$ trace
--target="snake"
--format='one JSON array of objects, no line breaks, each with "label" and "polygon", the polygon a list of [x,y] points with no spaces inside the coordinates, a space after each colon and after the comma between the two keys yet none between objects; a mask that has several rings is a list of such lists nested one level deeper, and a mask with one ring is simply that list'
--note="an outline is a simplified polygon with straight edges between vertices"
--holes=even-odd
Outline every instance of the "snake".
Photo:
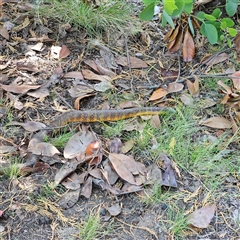
[{"label": "snake", "polygon": [[55,128],[59,128],[68,124],[69,123],[86,122],[84,123],[95,122],[117,121],[121,120],[139,116],[150,115],[155,115],[159,114],[165,110],[170,110],[170,111],[174,110],[172,108],[160,107],[141,107],[137,108],[124,109],[118,110],[120,109],[114,110],[91,110],[81,111],[75,110],[68,112],[63,113],[57,117],[51,122],[50,126]]}]

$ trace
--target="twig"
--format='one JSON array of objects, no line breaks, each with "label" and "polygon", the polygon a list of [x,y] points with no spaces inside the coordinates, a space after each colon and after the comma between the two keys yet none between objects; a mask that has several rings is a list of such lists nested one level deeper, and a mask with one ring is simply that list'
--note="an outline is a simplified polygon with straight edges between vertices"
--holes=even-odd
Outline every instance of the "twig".
[{"label": "twig", "polygon": [[128,65],[131,78],[130,84],[132,93],[134,93],[133,86],[133,77],[131,68],[130,55],[129,57],[128,43],[127,44],[128,40],[128,36],[125,36],[125,46],[126,50],[127,58]]},{"label": "twig", "polygon": [[54,88],[54,92],[61,100],[61,101],[71,109],[75,109],[61,96],[60,95]]},{"label": "twig", "polygon": [[155,236],[156,239],[158,240],[158,238],[155,232],[152,230],[146,227],[142,226],[135,226],[131,224],[126,223],[121,220],[117,218],[115,218],[116,220],[130,227],[134,227],[135,228],[144,230]]}]

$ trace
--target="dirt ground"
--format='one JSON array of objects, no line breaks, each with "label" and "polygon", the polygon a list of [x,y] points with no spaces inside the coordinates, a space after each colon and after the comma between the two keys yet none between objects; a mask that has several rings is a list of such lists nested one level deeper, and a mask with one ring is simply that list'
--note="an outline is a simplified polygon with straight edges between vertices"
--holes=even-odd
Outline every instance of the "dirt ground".
[{"label": "dirt ground", "polygon": [[[178,209],[183,209],[190,212],[197,206],[198,202],[209,197],[198,193],[198,197],[190,202],[178,197],[179,194],[196,193],[198,188],[204,187],[203,179],[196,178],[188,171],[179,167],[181,178],[177,175],[178,188],[171,188],[163,187],[162,194],[168,197],[161,201],[147,204],[140,193],[130,193],[116,197],[111,192],[103,190],[94,183],[90,199],[81,195],[73,206],[66,209],[59,206],[59,201],[68,190],[60,184],[54,188],[48,188],[54,181],[56,174],[63,165],[64,158],[61,152],[57,161],[41,171],[33,172],[15,179],[8,179],[0,169],[0,239],[16,240],[31,239],[38,240],[57,239],[61,240],[80,239],[79,229],[85,222],[90,213],[99,213],[101,221],[101,230],[95,239],[129,240],[136,239],[150,240],[155,239],[163,240],[172,239],[231,239],[238,240],[240,227],[234,221],[240,213],[239,180],[237,176],[224,176],[225,181],[221,188],[221,195],[216,196],[217,210],[209,226],[204,229],[185,229],[181,234],[174,235],[170,226],[177,219],[176,214],[169,211],[177,205]],[[12,152],[0,154],[0,162],[2,170],[8,163],[9,157],[21,157],[23,165],[27,158],[26,149],[34,134],[25,130],[20,126],[14,126],[6,127],[5,124],[14,121],[20,122],[35,121],[47,124],[58,115],[60,111],[74,105],[75,98],[71,96],[68,90],[81,82],[78,77],[63,78],[61,73],[54,74],[59,67],[65,73],[90,68],[83,62],[87,59],[95,59],[100,57],[99,49],[88,47],[90,39],[84,30],[80,31],[73,29],[67,31],[65,36],[59,37],[59,23],[49,20],[40,21],[37,17],[19,8],[17,3],[8,3],[3,5],[3,17],[1,23],[8,21],[20,27],[14,31],[10,31],[9,39],[0,35],[0,64],[1,68],[0,83],[8,85],[18,78],[19,82],[28,85],[47,85],[50,94],[45,97],[36,97],[25,92],[13,92],[0,88],[1,107],[0,144],[4,145],[9,144],[17,148]],[[182,79],[190,75],[193,70],[200,66],[200,61],[206,54],[206,46],[197,49],[196,56],[191,63],[179,62],[179,55],[167,53],[163,39],[167,30],[159,30],[159,23],[155,21],[145,24],[145,31],[134,36],[129,36],[127,41],[128,53],[126,49],[125,36],[120,35],[118,39],[104,39],[103,44],[111,49],[117,49],[116,43],[122,42],[122,46],[118,52],[122,54],[137,57],[148,63],[153,69],[131,69],[126,66],[114,82],[114,89],[109,96],[104,92],[94,92],[95,95],[81,100],[81,109],[101,109],[107,100],[113,105],[116,97],[123,92],[130,92],[131,87],[130,82],[133,75],[133,85],[141,102],[146,103],[153,91],[161,85],[167,85],[171,80],[167,79],[159,83],[160,65],[162,64],[170,69],[175,69],[177,73],[180,65]],[[70,52],[68,56],[61,59],[51,57],[51,46],[62,46],[66,45]],[[121,208],[121,213],[108,219],[107,208],[118,204]],[[90,126],[101,138],[105,137],[100,123],[91,123]],[[43,48],[35,52],[29,48],[43,41]],[[232,151],[239,151],[239,142],[232,146]],[[143,162],[149,165],[149,160],[142,155]],[[13,105],[13,99],[17,96],[18,102]],[[43,40],[44,34],[49,39]],[[85,79],[86,84],[92,82]],[[28,16],[29,23],[25,24]],[[202,95],[209,94],[203,91]],[[27,64],[24,69],[23,63]]]}]

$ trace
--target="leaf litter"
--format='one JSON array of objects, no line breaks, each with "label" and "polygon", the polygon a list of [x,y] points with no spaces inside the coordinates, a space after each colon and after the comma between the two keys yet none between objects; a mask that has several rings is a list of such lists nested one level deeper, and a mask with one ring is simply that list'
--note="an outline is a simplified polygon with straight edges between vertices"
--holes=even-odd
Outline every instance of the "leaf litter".
[{"label": "leaf litter", "polygon": [[[48,171],[52,169],[52,165],[57,162],[62,164],[62,168],[56,172],[55,179],[56,188],[61,183],[67,190],[60,200],[59,205],[66,209],[73,207],[79,200],[80,195],[86,198],[93,197],[94,184],[116,196],[145,191],[147,186],[151,187],[154,183],[162,187],[170,187],[175,188],[179,185],[176,176],[180,178],[173,160],[165,154],[159,155],[161,166],[154,164],[146,166],[134,157],[129,154],[135,143],[131,141],[122,143],[117,139],[110,143],[110,147],[105,145],[94,132],[83,129],[76,133],[74,137],[69,140],[67,145],[64,149],[64,159],[60,150],[56,148],[51,144],[44,142],[44,137],[39,138],[35,134],[29,137],[29,144],[23,139],[21,143],[23,146],[9,146],[7,142],[2,140],[3,154],[21,150],[21,154],[31,154],[36,156],[29,159],[29,163],[21,167],[22,174],[33,175],[38,171]],[[136,57],[119,56],[103,43],[98,42],[93,44],[99,50],[100,56],[95,56],[91,59],[82,60],[83,52],[77,59],[72,60],[72,48],[68,48],[69,44],[60,44],[52,50],[53,65],[45,65],[47,61],[43,64],[40,60],[47,56],[48,46],[56,41],[47,35],[54,32],[50,29],[43,33],[37,27],[32,29],[26,44],[32,52],[28,52],[29,63],[24,56],[22,60],[18,62],[0,58],[0,69],[5,71],[1,77],[1,95],[12,93],[20,97],[19,106],[15,105],[15,109],[18,109],[18,121],[12,121],[8,126],[19,125],[29,132],[44,131],[45,125],[39,122],[40,117],[48,117],[52,114],[51,109],[49,115],[42,114],[42,109],[35,109],[37,113],[29,116],[24,115],[22,110],[28,109],[24,103],[28,101],[47,108],[51,103],[45,104],[52,87],[62,94],[58,97],[59,105],[55,101],[52,109],[65,112],[66,106],[62,105],[67,97],[63,89],[67,90],[73,101],[84,101],[98,92],[103,92],[116,88],[113,79],[131,68],[135,74],[135,69],[145,69],[151,66],[151,61],[144,61]],[[166,96],[173,101],[174,94],[184,96],[187,104],[195,104],[203,90],[199,87],[200,80],[196,76],[194,82],[187,79],[186,83],[173,81],[177,80],[179,71],[169,71],[169,66],[163,61],[165,68],[161,69],[163,81],[157,89],[153,91],[149,101],[166,101]],[[232,75],[232,87],[219,81],[219,85],[225,95],[222,103],[230,107],[229,115],[205,118],[199,123],[209,128],[220,129],[232,128],[235,121],[235,134],[240,117],[238,109],[239,105],[239,73],[235,71]],[[169,32],[171,43],[170,51],[176,52],[182,44],[183,61],[191,61],[195,54],[195,47],[193,43],[191,34],[186,27],[184,34],[180,26],[176,29]],[[189,221],[194,227],[203,228],[208,227],[216,209],[216,205],[197,210],[189,216]],[[1,30],[2,37],[6,39],[0,42],[11,41],[12,28],[19,33],[23,30],[29,31],[29,26],[32,26],[32,18],[24,17],[16,27],[6,21],[3,26],[7,30]],[[227,60],[231,56],[222,53],[205,64],[211,67]],[[122,210],[122,206],[118,203],[106,207],[111,216],[118,216]],[[16,44],[8,45],[7,51],[17,52],[22,38]],[[133,120],[126,128],[130,131],[134,129],[140,131],[145,126],[136,127]],[[50,70],[56,68],[60,63],[63,70],[60,74]],[[153,125],[159,129],[161,123],[157,119]],[[22,119],[30,119],[33,118],[39,121],[30,121],[21,122]],[[30,58],[31,54],[40,54],[38,58]],[[86,66],[76,67],[83,60]],[[66,30],[64,34],[69,34],[69,28],[62,27]],[[75,109],[80,109],[79,104],[74,103]],[[238,47],[238,38],[235,38],[236,49]],[[28,45],[29,42],[38,42],[34,45]],[[124,103],[125,107],[131,103]],[[88,78],[91,82],[85,83]],[[35,34],[36,29],[40,34]],[[6,118],[6,112],[2,115]],[[118,182],[123,184],[119,187]]]}]

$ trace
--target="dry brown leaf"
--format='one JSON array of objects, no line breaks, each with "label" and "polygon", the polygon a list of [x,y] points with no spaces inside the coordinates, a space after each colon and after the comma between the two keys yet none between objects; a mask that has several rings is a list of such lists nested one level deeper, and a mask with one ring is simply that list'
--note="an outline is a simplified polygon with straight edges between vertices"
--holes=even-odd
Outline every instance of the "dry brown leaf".
[{"label": "dry brown leaf", "polygon": [[35,132],[40,130],[46,128],[46,125],[40,122],[31,121],[27,121],[24,123],[19,122],[15,121],[13,121],[9,123],[5,126],[11,126],[15,125],[17,126],[21,126],[26,130],[30,132]]},{"label": "dry brown leaf", "polygon": [[183,93],[180,97],[181,101],[186,105],[189,106],[193,106],[194,101],[192,97],[193,96],[188,95],[190,94]]},{"label": "dry brown leaf", "polygon": [[114,87],[109,80],[105,80],[101,81],[101,82],[94,85],[94,89],[99,92],[104,92],[110,89],[113,89]]},{"label": "dry brown leaf", "polygon": [[183,59],[185,62],[189,62],[193,60],[195,53],[195,47],[193,39],[187,28],[185,32],[184,37],[182,49],[183,49]]},{"label": "dry brown leaf", "polygon": [[62,78],[73,78],[77,80],[84,80],[82,73],[79,71],[74,71],[70,72],[68,72],[62,76],[64,77]]},{"label": "dry brown leaf", "polygon": [[55,187],[56,186],[64,180],[62,179],[64,179],[69,175],[74,172],[79,164],[79,163],[76,159],[72,159],[70,160],[63,165],[57,172],[55,176],[54,183]]},{"label": "dry brown leaf", "polygon": [[101,75],[105,75],[111,77],[109,78],[113,78],[116,77],[116,73],[114,72],[105,64],[104,59],[96,59],[95,62],[97,66],[98,70],[98,71]]},{"label": "dry brown leaf", "polygon": [[192,96],[197,96],[199,93],[199,81],[197,76],[194,76],[195,80],[193,83],[189,80],[187,80],[187,86],[189,91]]},{"label": "dry brown leaf", "polygon": [[182,29],[180,29],[175,40],[174,39],[174,43],[169,50],[171,52],[176,52],[180,49],[182,41],[182,36],[183,34]]},{"label": "dry brown leaf", "polygon": [[174,29],[172,27],[170,30],[165,36],[163,40],[165,42],[169,37],[170,39],[170,37],[172,34]]},{"label": "dry brown leaf", "polygon": [[[130,64],[131,68],[147,68],[148,66],[144,61],[138,58],[134,57],[130,57]],[[124,67],[128,67],[128,61],[127,57],[121,57],[116,59],[117,64],[118,64]]]},{"label": "dry brown leaf", "polygon": [[56,154],[60,154],[60,153],[56,147],[49,143],[44,142],[40,142],[33,145],[32,145],[28,148],[28,152],[30,152],[37,155],[52,157]]},{"label": "dry brown leaf", "polygon": [[9,40],[9,34],[7,29],[3,27],[1,27],[0,30],[0,35],[6,39]]},{"label": "dry brown leaf", "polygon": [[64,194],[60,200],[58,201],[58,205],[63,209],[68,209],[72,207],[78,202],[80,194],[81,189],[80,188],[76,190],[70,190],[65,193]]},{"label": "dry brown leaf", "polygon": [[131,172],[123,163],[121,160],[121,158],[123,154],[118,154],[110,153],[109,155],[109,159],[113,167],[113,168],[119,176],[120,177],[124,180],[132,184],[136,185],[136,183],[132,173]]},{"label": "dry brown leaf", "polygon": [[2,145],[0,147],[0,154],[11,153],[16,151],[17,149],[18,148],[14,146]]},{"label": "dry brown leaf", "polygon": [[79,84],[73,87],[69,90],[67,91],[69,92],[71,97],[73,98],[77,98],[83,96],[85,96],[90,93],[94,92],[94,87],[93,89],[92,85],[84,83],[85,82],[80,82]]},{"label": "dry brown leaf", "polygon": [[240,91],[240,71],[238,71],[236,72],[231,75],[234,88],[238,91]]},{"label": "dry brown leaf", "polygon": [[76,190],[80,188],[80,184],[82,183],[80,177],[79,179],[79,175],[76,173],[74,172],[71,174],[60,183],[68,189],[75,190]]},{"label": "dry brown leaf", "polygon": [[92,181],[93,179],[90,175],[84,184],[81,191],[80,195],[81,195],[87,198],[90,198],[92,191]]},{"label": "dry brown leaf", "polygon": [[149,101],[152,101],[157,100],[167,95],[168,93],[168,91],[167,90],[163,88],[160,88],[154,91],[149,99]]},{"label": "dry brown leaf", "polygon": [[221,117],[214,117],[207,119],[203,121],[199,121],[201,122],[198,124],[213,128],[219,129],[223,129],[230,128],[232,127],[232,123],[228,119]]},{"label": "dry brown leaf", "polygon": [[206,62],[207,67],[208,66],[211,66],[217,64],[226,60],[228,60],[228,54],[224,53],[222,53],[213,58],[210,57],[210,60]]},{"label": "dry brown leaf", "polygon": [[27,95],[37,98],[39,98],[43,99],[48,96],[50,95],[50,93],[47,87],[46,86],[42,86],[44,87],[41,87],[38,89],[34,91],[28,92]]},{"label": "dry brown leaf", "polygon": [[117,138],[115,138],[111,140],[106,143],[107,147],[108,148],[110,153],[121,153],[123,144],[122,143],[121,139]]},{"label": "dry brown leaf", "polygon": [[108,212],[109,212],[111,216],[116,216],[120,214],[121,212],[121,208],[119,204],[120,203],[117,203],[113,205],[114,206],[108,207],[106,208]]},{"label": "dry brown leaf", "polygon": [[[77,98],[74,102],[74,109],[79,110],[80,110],[80,101],[84,98],[91,97],[89,96],[94,96],[97,94],[86,94],[88,95],[81,96]],[[70,93],[70,90],[69,91]]]},{"label": "dry brown leaf", "polygon": [[90,165],[98,165],[100,164],[102,160],[102,156],[101,143],[98,141],[93,141],[87,145],[86,150],[86,156],[94,156],[94,157],[90,159],[89,164]]},{"label": "dry brown leaf", "polygon": [[168,46],[167,45],[168,50],[172,48],[175,42],[177,35],[178,35],[180,26],[178,25],[174,30],[170,37],[169,41]]},{"label": "dry brown leaf", "polygon": [[100,73],[96,64],[94,60],[88,59],[83,61],[85,62],[84,63],[90,67],[96,72]]},{"label": "dry brown leaf", "polygon": [[17,85],[19,84],[17,83],[21,81],[21,77],[18,77],[18,78],[14,80],[11,84],[7,85],[1,84],[0,85],[5,91],[10,92],[16,93],[19,94],[24,94],[28,92],[30,90],[37,89],[41,87],[41,85],[27,85],[21,84],[23,85]]},{"label": "dry brown leaf", "polygon": [[31,72],[35,72],[35,73],[39,72],[39,69],[34,65],[30,63],[24,63],[18,62],[17,65],[17,69],[19,70],[23,70]]},{"label": "dry brown leaf", "polygon": [[177,92],[182,91],[182,90],[184,86],[182,83],[172,82],[174,83],[169,83],[168,87],[167,88],[168,93],[173,93]]},{"label": "dry brown leaf", "polygon": [[235,47],[237,52],[240,52],[240,33],[238,33],[234,40]]},{"label": "dry brown leaf", "polygon": [[206,206],[199,209],[189,215],[188,219],[188,223],[192,224],[194,227],[201,228],[207,228],[209,225],[214,215],[216,209],[216,205],[215,204],[211,204],[213,205]]},{"label": "dry brown leaf", "polygon": [[71,52],[70,51],[66,45],[63,45],[61,48],[60,52],[59,53],[59,58],[65,58],[70,55]]},{"label": "dry brown leaf", "polygon": [[82,73],[85,79],[90,80],[107,81],[105,80],[109,81],[111,78],[109,76],[103,75],[98,75],[89,70],[85,69],[84,70],[83,68]]},{"label": "dry brown leaf", "polygon": [[78,154],[85,156],[85,153],[87,145],[92,142],[96,140],[96,138],[95,134],[89,131],[80,131],[72,136],[69,140],[64,149],[64,157],[70,159],[74,157],[80,155]]}]

